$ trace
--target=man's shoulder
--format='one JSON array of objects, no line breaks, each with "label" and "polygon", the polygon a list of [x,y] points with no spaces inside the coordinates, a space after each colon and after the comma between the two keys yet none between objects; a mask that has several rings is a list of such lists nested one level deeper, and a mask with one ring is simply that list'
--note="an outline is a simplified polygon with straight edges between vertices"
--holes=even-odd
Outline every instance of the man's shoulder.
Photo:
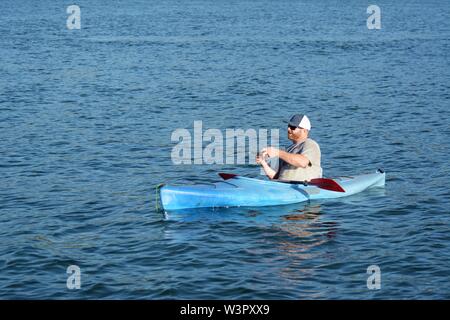
[{"label": "man's shoulder", "polygon": [[314,140],[310,138],[308,138],[305,142],[305,146],[312,147],[320,148],[319,144]]}]

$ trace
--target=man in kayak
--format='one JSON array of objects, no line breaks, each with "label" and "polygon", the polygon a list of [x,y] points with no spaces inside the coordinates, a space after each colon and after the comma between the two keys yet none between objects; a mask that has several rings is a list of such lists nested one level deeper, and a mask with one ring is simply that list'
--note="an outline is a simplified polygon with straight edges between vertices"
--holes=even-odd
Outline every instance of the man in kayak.
[{"label": "man in kayak", "polygon": [[[321,153],[319,145],[313,140],[308,137],[311,127],[310,119],[305,115],[299,114],[295,114],[290,119],[288,125],[288,139],[294,143],[284,151],[273,147],[268,147],[262,150],[260,154],[256,158],[256,163],[261,164],[266,174],[270,179],[274,179],[296,181],[309,181],[313,179],[322,177],[321,158]],[[279,163],[278,170],[274,170],[266,161],[267,156],[270,158],[279,157]]]}]

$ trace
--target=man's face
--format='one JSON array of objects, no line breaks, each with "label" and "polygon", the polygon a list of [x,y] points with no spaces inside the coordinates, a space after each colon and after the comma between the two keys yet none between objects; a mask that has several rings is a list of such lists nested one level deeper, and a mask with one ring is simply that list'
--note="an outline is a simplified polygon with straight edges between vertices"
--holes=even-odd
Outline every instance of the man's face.
[{"label": "man's face", "polygon": [[288,139],[292,141],[296,141],[305,139],[307,136],[307,130],[302,128],[292,126],[288,126]]}]

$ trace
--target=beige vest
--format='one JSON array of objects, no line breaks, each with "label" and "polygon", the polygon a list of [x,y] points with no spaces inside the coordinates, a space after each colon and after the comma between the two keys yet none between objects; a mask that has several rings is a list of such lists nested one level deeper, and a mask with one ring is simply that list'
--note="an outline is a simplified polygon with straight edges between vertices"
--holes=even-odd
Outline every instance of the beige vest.
[{"label": "beige vest", "polygon": [[279,174],[278,179],[285,180],[304,181],[308,181],[315,178],[322,178],[321,157],[321,153],[319,145],[312,139],[308,138],[305,142],[302,150],[300,154],[308,158],[312,166],[308,166],[305,168],[299,167],[295,167],[287,163],[281,168]]}]

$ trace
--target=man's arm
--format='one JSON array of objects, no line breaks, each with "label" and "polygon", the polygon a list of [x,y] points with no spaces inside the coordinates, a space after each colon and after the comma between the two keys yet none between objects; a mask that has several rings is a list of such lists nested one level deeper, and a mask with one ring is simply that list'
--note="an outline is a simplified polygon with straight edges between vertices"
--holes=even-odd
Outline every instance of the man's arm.
[{"label": "man's arm", "polygon": [[271,179],[276,175],[276,171],[269,166],[265,159],[265,155],[263,152],[261,156],[259,154],[256,158],[256,162],[259,164],[261,164],[264,170],[266,175]]},{"label": "man's arm", "polygon": [[301,154],[293,154],[273,147],[269,147],[263,150],[263,151],[267,153],[270,157],[279,157],[279,158],[296,167],[300,167],[305,168],[310,164],[310,160],[305,156]]},{"label": "man's arm", "polygon": [[279,150],[279,158],[283,160],[296,167],[300,167],[305,168],[310,164],[310,160],[305,156],[301,154],[294,154],[286,152],[282,150]]},{"label": "man's arm", "polygon": [[276,173],[276,171],[271,168],[265,160],[264,159],[261,163],[262,166],[267,176],[272,180]]}]

